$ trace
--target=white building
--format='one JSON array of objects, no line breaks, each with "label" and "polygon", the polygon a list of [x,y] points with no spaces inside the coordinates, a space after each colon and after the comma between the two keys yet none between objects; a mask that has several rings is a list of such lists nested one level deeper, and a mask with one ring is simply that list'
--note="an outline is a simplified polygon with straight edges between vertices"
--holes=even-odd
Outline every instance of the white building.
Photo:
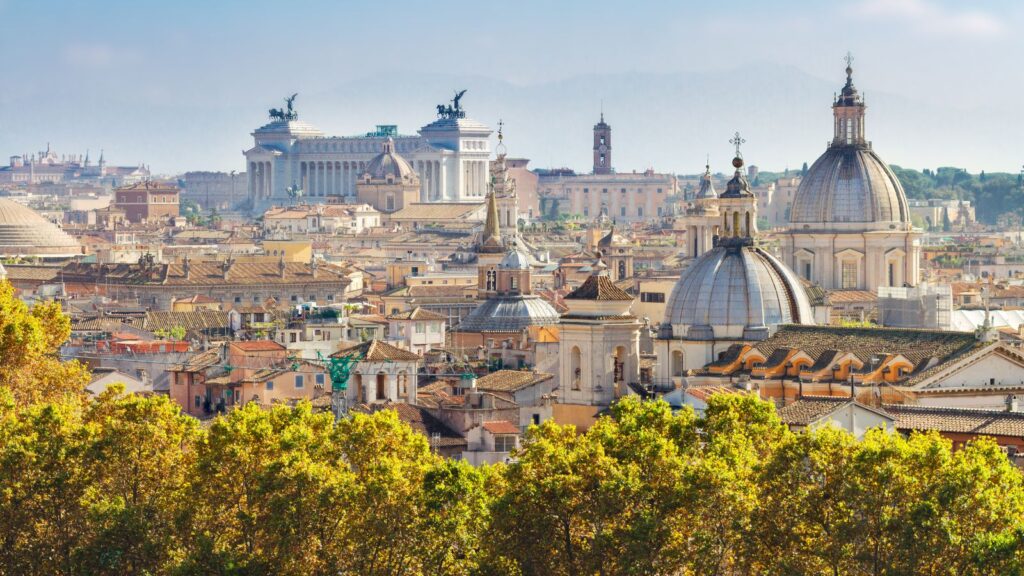
[{"label": "white building", "polygon": [[302,189],[301,197],[310,200],[356,196],[356,181],[363,175],[369,162],[379,154],[388,138],[393,138],[395,150],[413,166],[421,181],[421,202],[482,202],[488,188],[491,129],[484,124],[467,118],[459,103],[461,93],[454,101],[454,106],[438,106],[438,119],[420,129],[417,135],[400,135],[395,125],[379,125],[376,130],[361,136],[329,137],[311,125],[299,119],[289,99],[287,111],[271,110],[271,122],[253,131],[254,146],[245,152],[248,174],[248,194],[256,211],[273,204],[295,203],[297,189]]},{"label": "white building", "polygon": [[420,354],[424,354],[434,348],[440,348],[444,346],[446,341],[446,317],[418,306],[409,311],[388,315],[388,342],[393,345]]},{"label": "white building", "polygon": [[630,393],[630,385],[639,383],[639,347],[641,323],[631,312],[633,298],[614,284],[608,276],[604,263],[599,261],[593,274],[581,285],[564,298],[569,310],[560,320],[560,379],[558,402],[554,407],[554,419],[562,424],[574,424],[582,428],[588,428],[600,410],[606,408],[615,400]]}]

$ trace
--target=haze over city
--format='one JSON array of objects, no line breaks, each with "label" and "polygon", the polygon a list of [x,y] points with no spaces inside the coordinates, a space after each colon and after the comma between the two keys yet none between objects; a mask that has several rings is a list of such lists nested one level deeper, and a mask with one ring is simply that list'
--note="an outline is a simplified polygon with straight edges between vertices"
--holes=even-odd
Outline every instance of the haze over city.
[{"label": "haze over city", "polygon": [[263,123],[266,111],[294,92],[302,119],[330,134],[363,134],[378,124],[397,124],[401,133],[414,133],[456,89],[468,89],[464,104],[474,117],[493,125],[504,119],[512,154],[532,159],[532,166],[584,168],[589,164],[588,133],[602,108],[617,134],[615,169],[697,173],[710,153],[715,170],[728,170],[728,136],[738,129],[746,133],[750,162],[776,172],[814,159],[823,149],[831,131],[830,98],[843,82],[844,54],[853,52],[857,83],[870,107],[869,138],[880,143],[889,163],[921,169],[949,165],[976,170],[1015,172],[1021,167],[1016,147],[1007,145],[1007,120],[1018,108],[1024,77],[1016,73],[1024,41],[1015,31],[1024,23],[1024,6],[1012,1],[967,3],[935,0],[853,0],[841,2],[635,2],[627,12],[615,2],[420,3],[178,2],[147,5],[112,1],[51,4],[0,0],[0,18],[6,23],[0,44],[9,78],[0,94],[0,147],[12,154],[42,149],[48,140],[58,152],[106,151],[108,158],[149,164],[155,173],[168,174],[187,169],[242,170],[250,132]]}]

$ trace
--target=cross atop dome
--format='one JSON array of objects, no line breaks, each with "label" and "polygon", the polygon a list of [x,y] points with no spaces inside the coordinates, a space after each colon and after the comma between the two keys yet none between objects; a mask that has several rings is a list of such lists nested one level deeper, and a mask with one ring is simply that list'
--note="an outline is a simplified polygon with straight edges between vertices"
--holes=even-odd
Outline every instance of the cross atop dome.
[{"label": "cross atop dome", "polygon": [[[735,146],[735,159],[742,159],[741,150],[741,145],[747,141],[742,138],[739,132],[737,131],[732,139],[728,141]],[[742,160],[740,162],[742,166]],[[735,160],[734,163],[735,166]]]}]

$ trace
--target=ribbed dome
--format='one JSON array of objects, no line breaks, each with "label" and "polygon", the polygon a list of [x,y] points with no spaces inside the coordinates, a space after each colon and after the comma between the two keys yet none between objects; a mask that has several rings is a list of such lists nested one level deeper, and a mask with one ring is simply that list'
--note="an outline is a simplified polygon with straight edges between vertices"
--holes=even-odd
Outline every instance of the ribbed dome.
[{"label": "ribbed dome", "polygon": [[559,322],[560,315],[544,298],[534,295],[515,296],[490,298],[482,303],[465,317],[456,330],[470,332],[518,332],[531,325],[553,325]]},{"label": "ribbed dome", "polygon": [[410,164],[395,151],[393,139],[389,137],[385,143],[382,153],[373,158],[367,165],[366,172],[371,180],[390,181],[397,183],[405,182],[410,183],[416,181],[418,177]]},{"label": "ribbed dome", "polygon": [[793,201],[790,220],[794,224],[868,223],[884,225],[877,228],[886,229],[891,224],[910,224],[909,211],[904,191],[896,176],[884,161],[869,147],[854,145],[833,145],[813,164],[799,186]]},{"label": "ribbed dome", "polygon": [[718,246],[698,259],[686,269],[674,288],[667,305],[663,329],[671,328],[671,333],[662,333],[666,337],[695,340],[729,339],[762,340],[780,324],[813,324],[813,315],[808,298],[796,277],[785,265],[763,250],[754,246]]},{"label": "ribbed dome", "polygon": [[33,210],[10,200],[0,198],[0,256],[26,256],[61,257],[81,254],[81,246],[76,240]]}]

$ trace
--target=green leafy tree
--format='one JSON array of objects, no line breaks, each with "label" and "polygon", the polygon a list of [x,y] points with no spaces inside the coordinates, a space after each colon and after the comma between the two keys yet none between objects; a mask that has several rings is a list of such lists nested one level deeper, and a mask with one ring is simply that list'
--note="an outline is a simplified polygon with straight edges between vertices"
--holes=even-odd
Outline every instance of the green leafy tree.
[{"label": "green leafy tree", "polygon": [[38,302],[30,309],[21,301],[15,297],[13,288],[9,282],[0,280],[0,386],[7,388],[17,402],[22,404],[57,399],[67,395],[78,395],[83,393],[90,376],[82,365],[75,361],[62,363],[59,358],[59,348],[70,336],[70,320],[62,311],[58,302]]}]

